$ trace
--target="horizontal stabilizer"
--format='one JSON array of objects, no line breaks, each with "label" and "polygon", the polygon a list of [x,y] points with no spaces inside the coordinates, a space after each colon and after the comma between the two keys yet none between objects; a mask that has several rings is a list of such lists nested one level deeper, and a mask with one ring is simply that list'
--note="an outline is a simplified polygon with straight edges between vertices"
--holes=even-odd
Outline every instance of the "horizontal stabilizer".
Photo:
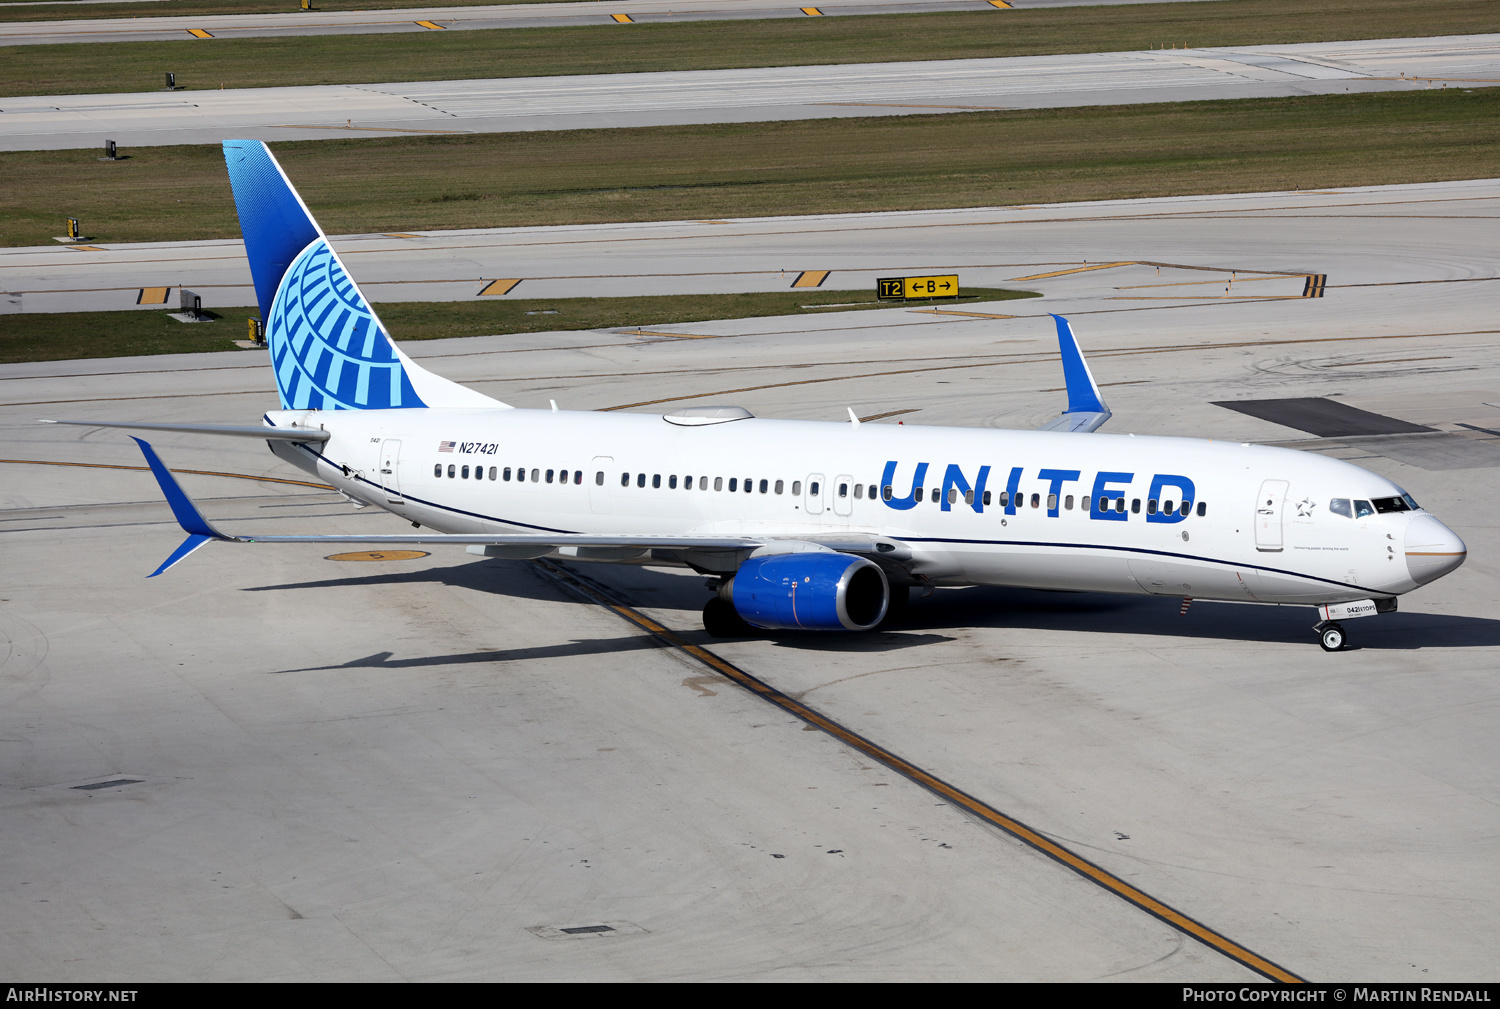
[{"label": "horizontal stabilizer", "polygon": [[95,427],[147,430],[244,437],[268,440],[303,442],[326,442],[330,436],[326,431],[320,429],[288,428],[275,428],[259,426],[121,422],[57,420],[44,420],[40,423]]},{"label": "horizontal stabilizer", "polygon": [[1105,403],[1068,322],[1065,318],[1054,314],[1063,366],[1068,402],[1066,412],[1042,426],[1038,430],[1077,433],[1091,432],[1102,426],[1113,414]]}]

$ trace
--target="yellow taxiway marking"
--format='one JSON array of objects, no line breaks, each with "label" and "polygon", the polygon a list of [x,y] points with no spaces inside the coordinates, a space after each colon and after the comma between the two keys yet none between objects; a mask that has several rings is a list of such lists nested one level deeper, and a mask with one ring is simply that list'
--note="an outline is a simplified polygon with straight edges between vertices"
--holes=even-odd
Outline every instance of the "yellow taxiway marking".
[{"label": "yellow taxiway marking", "polygon": [[421,20],[414,23],[429,30],[446,30],[445,26],[440,25],[430,21]]},{"label": "yellow taxiway marking", "polygon": [[619,331],[624,335],[656,337],[665,337],[687,339],[706,339],[719,338],[715,334],[691,334],[642,329],[638,328],[633,330],[625,330]]},{"label": "yellow taxiway marking", "polygon": [[[173,468],[172,473],[211,476],[310,487],[320,490],[333,491],[329,485],[299,480],[228,472]],[[117,464],[106,464],[24,459],[0,459],[0,464],[19,464],[150,472],[149,467]]]},{"label": "yellow taxiway marking", "polygon": [[610,15],[614,22],[623,24],[628,23],[634,23],[632,17],[627,14],[617,14],[619,13]]},{"label": "yellow taxiway marking", "polygon": [[420,235],[407,233],[382,233],[384,237],[408,239],[412,239],[424,237]]},{"label": "yellow taxiway marking", "polygon": [[795,288],[816,288],[821,286],[827,278],[831,271],[824,270],[820,271],[802,271],[791,286]]},{"label": "yellow taxiway marking", "polygon": [[1003,9],[1013,8],[1014,5],[1006,0],[988,0],[992,7]]},{"label": "yellow taxiway marking", "polygon": [[327,556],[325,560],[356,562],[383,561],[412,560],[430,556],[429,552],[417,550],[389,550],[387,551],[361,551],[341,553]]},{"label": "yellow taxiway marking", "polygon": [[1227,283],[1238,284],[1259,281],[1289,279],[1287,275],[1281,274],[1279,275],[1256,276],[1241,278],[1223,278],[1216,280],[1192,282],[1180,282],[1160,284],[1136,285],[1129,285],[1116,287],[1117,290],[1127,290],[1161,288],[1183,286],[1200,286]]},{"label": "yellow taxiway marking", "polygon": [[101,247],[90,245],[71,245],[66,247],[75,251],[108,251]]},{"label": "yellow taxiway marking", "polygon": [[521,279],[498,279],[488,283],[485,287],[478,292],[478,296],[492,296],[505,295],[515,288],[521,281]]},{"label": "yellow taxiway marking", "polygon": [[839,741],[965,811],[981,819],[1179,931],[1191,937],[1268,979],[1285,983],[1301,983],[1305,980],[1139,889],[1023,823],[915,765],[877,743],[858,734],[736,666],[706,648],[694,644],[618,598],[601,585],[550,562],[540,560],[533,563],[554,580],[616,614],[673,649],[690,656],[737,685]]},{"label": "yellow taxiway marking", "polygon": [[1011,315],[971,312],[955,310],[937,309],[908,310],[916,314],[927,314],[953,316],[961,316],[977,318],[1000,319],[1008,319],[1017,318],[1017,316]]},{"label": "yellow taxiway marking", "polygon": [[140,288],[137,299],[137,305],[149,305],[166,304],[171,288],[167,287]]},{"label": "yellow taxiway marking", "polygon": [[1128,261],[1124,262],[1115,262],[1084,266],[1076,268],[1039,274],[1014,278],[1010,278],[1008,282],[1031,281],[1052,278],[1056,277],[1129,265],[1135,265],[1137,261]]},{"label": "yellow taxiway marking", "polygon": [[189,34],[198,38],[210,39],[215,37],[205,29],[187,29]]},{"label": "yellow taxiway marking", "polygon": [[824,16],[822,11],[818,8],[814,7],[802,7],[801,10],[806,16]]}]

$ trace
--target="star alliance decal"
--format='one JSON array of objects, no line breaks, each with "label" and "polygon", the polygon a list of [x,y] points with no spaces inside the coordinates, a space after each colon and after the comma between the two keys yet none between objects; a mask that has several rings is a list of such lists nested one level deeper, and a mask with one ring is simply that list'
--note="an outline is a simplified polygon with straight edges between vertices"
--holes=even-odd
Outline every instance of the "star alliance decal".
[{"label": "star alliance decal", "polygon": [[1301,501],[1297,502],[1295,506],[1297,510],[1298,517],[1311,517],[1316,504],[1310,499],[1305,498]]}]

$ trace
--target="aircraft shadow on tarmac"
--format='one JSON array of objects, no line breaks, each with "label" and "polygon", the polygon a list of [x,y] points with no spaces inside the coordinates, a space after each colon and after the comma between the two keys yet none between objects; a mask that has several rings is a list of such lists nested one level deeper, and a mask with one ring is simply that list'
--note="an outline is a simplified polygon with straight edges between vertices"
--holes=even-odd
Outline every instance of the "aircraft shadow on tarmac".
[{"label": "aircraft shadow on tarmac", "polygon": [[[979,587],[940,590],[927,599],[916,598],[894,627],[871,634],[775,633],[763,636],[781,647],[848,652],[884,652],[954,639],[944,632],[975,628],[1048,630],[1267,643],[1312,642],[1315,617],[1312,607],[1243,605],[1195,602],[1186,615],[1180,615],[1180,600],[1152,597]],[[253,592],[391,585],[434,584],[532,600],[557,600],[560,590],[528,561],[486,561],[245,588]],[[1352,650],[1404,650],[1439,647],[1460,648],[1500,646],[1500,620],[1464,616],[1402,612],[1348,622]],[[697,611],[707,599],[701,576],[635,567],[612,570],[602,565],[587,565],[589,576],[618,585],[617,591],[639,605],[684,612],[677,626],[688,641],[709,645],[715,641],[697,627]],[[520,658],[605,653],[655,646],[647,639],[633,636],[577,642],[548,649],[474,653],[472,661],[507,661]],[[411,665],[443,664],[447,657],[398,661]],[[383,659],[374,666],[389,667],[395,664]]]},{"label": "aircraft shadow on tarmac", "polygon": [[[914,599],[901,624],[905,628],[936,629],[980,627],[1034,629],[1271,643],[1315,641],[1311,628],[1318,619],[1312,607],[1227,604],[1195,601],[1186,615],[1181,614],[1179,599],[981,587],[941,591],[927,601]],[[1439,647],[1500,647],[1500,620],[1464,616],[1399,612],[1345,623],[1352,640],[1349,650],[1404,650]]]}]

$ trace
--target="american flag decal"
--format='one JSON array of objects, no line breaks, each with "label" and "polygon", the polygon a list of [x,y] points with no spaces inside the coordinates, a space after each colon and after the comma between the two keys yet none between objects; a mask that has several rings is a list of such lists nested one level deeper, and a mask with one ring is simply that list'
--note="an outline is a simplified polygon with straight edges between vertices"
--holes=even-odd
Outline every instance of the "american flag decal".
[{"label": "american flag decal", "polygon": [[456,443],[453,441],[441,441],[438,450],[441,453],[451,453],[454,451]]}]

